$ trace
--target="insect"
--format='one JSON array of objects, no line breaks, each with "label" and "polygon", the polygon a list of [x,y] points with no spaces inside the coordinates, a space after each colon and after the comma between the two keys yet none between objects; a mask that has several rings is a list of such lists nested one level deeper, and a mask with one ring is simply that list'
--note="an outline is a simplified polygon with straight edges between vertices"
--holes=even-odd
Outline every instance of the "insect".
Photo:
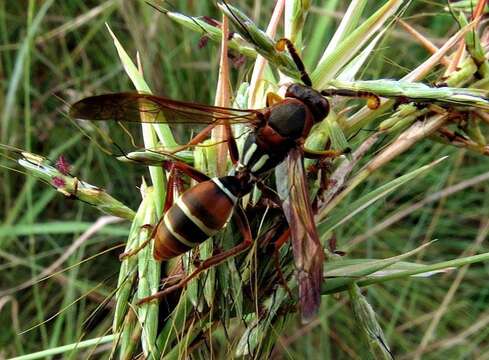
[{"label": "insect", "polygon": [[[338,156],[340,150],[310,151],[302,145],[313,125],[326,117],[329,111],[329,102],[319,91],[315,90],[300,58],[289,40],[281,39],[276,45],[280,51],[286,46],[301,74],[301,79],[304,85],[296,83],[289,85],[283,99],[275,94],[267,94],[267,108],[243,110],[211,106],[174,100],[148,94],[131,92],[99,95],[83,99],[71,105],[70,114],[73,118],[92,120],[112,120],[126,122],[203,124],[208,126],[185,145],[178,147],[178,151],[200,144],[215,125],[245,123],[253,129],[246,137],[241,155],[232,136],[227,139],[229,153],[235,167],[230,175],[212,179],[185,163],[172,159],[167,162],[168,168],[182,172],[200,182],[185,192],[172,205],[173,197],[167,196],[165,214],[155,227],[151,236],[155,240],[154,257],[161,261],[183,254],[207,239],[223,228],[232,215],[243,237],[243,242],[206,260],[192,273],[176,284],[140,301],[145,302],[162,296],[185,285],[188,281],[202,271],[240,253],[249,247],[253,241],[247,219],[238,203],[240,198],[250,192],[254,184],[258,184],[265,174],[287,159],[290,170],[288,176],[291,184],[290,199],[284,203],[284,212],[289,224],[299,282],[299,296],[303,320],[309,321],[318,310],[320,299],[320,288],[324,255],[315,226],[307,189],[302,161],[303,156],[314,158]],[[170,173],[167,195],[172,194],[172,173]]]}]

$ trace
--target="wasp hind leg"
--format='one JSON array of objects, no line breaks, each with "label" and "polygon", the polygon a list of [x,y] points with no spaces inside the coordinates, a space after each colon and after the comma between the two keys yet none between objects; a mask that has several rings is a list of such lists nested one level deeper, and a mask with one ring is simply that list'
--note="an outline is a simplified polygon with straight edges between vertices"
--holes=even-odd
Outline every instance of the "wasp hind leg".
[{"label": "wasp hind leg", "polygon": [[274,258],[274,262],[278,277],[279,281],[292,299],[293,295],[288,286],[281,268],[280,261],[280,248],[287,242],[290,237],[290,229],[288,226],[281,235],[277,239],[274,244],[274,252],[273,254]]},{"label": "wasp hind leg", "polygon": [[127,251],[119,255],[119,260],[121,261],[131,256],[135,255],[145,248],[153,238],[155,234],[157,228],[162,219],[160,219],[160,221],[154,226],[148,224],[141,226],[144,228],[150,228],[151,232],[147,239],[145,240],[135,248]]},{"label": "wasp hind leg", "polygon": [[150,296],[143,298],[138,301],[138,304],[141,304],[165,297],[168,294],[177,290],[184,288],[189,282],[203,271],[219,264],[229,259],[238,255],[247,249],[253,244],[253,240],[248,222],[244,211],[238,206],[235,210],[233,217],[237,225],[239,230],[243,234],[243,239],[241,243],[230,249],[219,254],[213,256],[205,260],[190,274],[182,279],[177,283],[158,292]]}]

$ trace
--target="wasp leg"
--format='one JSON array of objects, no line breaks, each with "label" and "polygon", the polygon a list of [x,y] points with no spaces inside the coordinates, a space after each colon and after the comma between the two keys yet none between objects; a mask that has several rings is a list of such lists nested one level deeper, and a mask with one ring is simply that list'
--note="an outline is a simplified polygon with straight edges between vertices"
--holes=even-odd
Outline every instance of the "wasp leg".
[{"label": "wasp leg", "polygon": [[173,205],[174,197],[174,191],[176,187],[177,181],[177,171],[174,163],[172,163],[168,178],[167,185],[165,203],[164,202],[163,213],[164,213]]},{"label": "wasp leg", "polygon": [[151,232],[147,239],[140,244],[135,248],[125,252],[119,255],[119,260],[121,261],[131,256],[134,256],[146,247],[154,237],[157,228],[160,223],[163,219],[164,218],[161,218],[158,223],[154,226],[148,224],[142,226],[145,227],[151,228]]},{"label": "wasp leg", "polygon": [[176,284],[169,287],[150,296],[140,299],[137,304],[142,304],[153,300],[162,298],[172,292],[185,287],[187,283],[198,275],[203,271],[219,264],[226,260],[236,256],[247,249],[253,244],[253,240],[248,222],[243,210],[238,206],[235,210],[233,217],[239,229],[243,236],[243,241],[239,244],[232,248],[219,254],[212,256],[204,261],[189,275],[182,279]]},{"label": "wasp leg", "polygon": [[315,150],[309,149],[304,147],[303,150],[304,157],[311,159],[333,158],[341,155],[350,152],[350,149],[340,150]]},{"label": "wasp leg", "polygon": [[[192,138],[187,144],[179,146],[169,152],[170,154],[174,154],[187,149],[187,148],[195,146],[204,141],[208,137],[210,133],[218,124],[214,123],[209,125]],[[233,134],[229,123],[226,122],[220,125],[223,125],[225,130],[225,140],[228,146],[228,149],[232,163],[236,165],[239,159],[239,154],[236,142],[233,136]]]},{"label": "wasp leg", "polygon": [[266,96],[266,106],[269,107],[275,105],[275,104],[280,102],[283,101],[283,98],[279,95],[276,93],[272,92],[268,92]]},{"label": "wasp leg", "polygon": [[290,237],[290,228],[287,228],[274,243],[274,255],[273,253],[274,258],[275,266],[279,280],[282,285],[289,294],[291,298],[293,295],[285,280],[285,278],[280,265],[279,251],[281,247],[285,244]]},{"label": "wasp leg", "polygon": [[269,206],[274,207],[281,208],[282,206],[282,201],[277,193],[261,181],[259,181],[255,184],[262,193],[262,197],[266,199]]},{"label": "wasp leg", "polygon": [[239,153],[236,141],[233,135],[232,130],[229,124],[229,123],[224,124],[226,142],[228,146],[228,150],[232,164],[236,166],[239,160]]},{"label": "wasp leg", "polygon": [[177,161],[171,161],[171,165],[170,170],[175,169],[180,171],[187,175],[198,182],[202,182],[210,180],[210,177],[191,166],[183,162]]},{"label": "wasp leg", "polygon": [[187,149],[191,147],[195,146],[204,141],[209,135],[213,128],[217,125],[216,123],[212,123],[195,135],[187,144],[178,146],[169,152],[169,153],[174,154]]}]

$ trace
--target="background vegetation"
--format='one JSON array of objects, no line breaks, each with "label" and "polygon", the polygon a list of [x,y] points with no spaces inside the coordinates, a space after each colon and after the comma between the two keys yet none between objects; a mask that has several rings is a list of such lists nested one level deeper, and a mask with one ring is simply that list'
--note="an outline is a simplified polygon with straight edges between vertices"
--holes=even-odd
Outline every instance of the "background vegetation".
[{"label": "background vegetation", "polygon": [[[181,28],[141,1],[38,1],[0,2],[0,143],[16,146],[55,160],[62,154],[72,165],[72,174],[100,187],[135,210],[140,202],[139,186],[144,169],[121,163],[103,153],[66,117],[66,104],[88,95],[134,89],[124,72],[105,24],[109,24],[129,54],[140,52],[146,79],[154,93],[184,100],[213,104],[218,74],[219,47],[212,43],[200,49],[199,35]],[[0,314],[0,358],[26,354],[105,335],[111,327],[113,302],[110,296],[117,282],[120,247],[130,231],[128,222],[110,224],[94,231],[62,264],[56,262],[102,214],[82,202],[68,200],[45,184],[6,168],[12,162],[1,160],[4,167],[0,169]],[[359,194],[443,156],[449,156],[441,165],[410,182],[385,199],[375,203],[336,232],[338,247],[353,258],[385,258],[405,252],[433,239],[440,239],[417,256],[420,262],[437,262],[456,258],[468,251],[485,252],[489,223],[488,181],[467,182],[489,171],[489,158],[474,153],[426,140],[380,170],[357,190]],[[417,350],[426,359],[489,358],[488,268],[484,262],[429,278],[412,278],[369,287],[367,294],[392,349],[401,358],[414,358]],[[364,358],[358,339],[358,324],[352,315],[347,297],[324,297],[320,317],[309,325],[301,326],[298,321],[279,337],[274,354],[277,358],[342,358]],[[401,26],[394,26],[378,47],[362,74],[365,79],[400,78],[430,55]],[[444,1],[415,0],[402,17],[440,47],[458,28]],[[322,51],[323,43],[330,38],[346,8],[344,1],[314,1],[303,37],[314,46],[307,47],[303,55],[307,66],[315,64]],[[235,5],[251,16],[264,29],[273,8],[273,1],[235,1]],[[171,5],[181,13],[221,17],[212,1],[175,1]],[[225,357],[227,352],[226,334],[218,332],[213,340],[214,357]],[[247,63],[232,72],[232,84],[238,84],[250,75]],[[68,269],[42,282],[34,281],[54,263],[56,269]],[[87,350],[95,358],[106,358],[110,343]],[[85,358],[87,349],[64,352],[65,358]],[[127,136],[115,127],[111,134],[119,143],[128,144]],[[372,10],[382,2],[371,0]],[[443,195],[445,189],[460,190]],[[465,183],[463,190],[453,187]],[[30,280],[29,286],[17,288]]]}]

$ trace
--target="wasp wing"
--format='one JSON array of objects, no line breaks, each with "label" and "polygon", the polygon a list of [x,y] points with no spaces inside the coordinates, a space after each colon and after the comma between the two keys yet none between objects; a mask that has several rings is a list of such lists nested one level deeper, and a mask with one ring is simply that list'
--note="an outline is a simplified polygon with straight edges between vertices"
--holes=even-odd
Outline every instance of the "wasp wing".
[{"label": "wasp wing", "polygon": [[299,289],[299,299],[301,308],[302,322],[309,322],[317,313],[320,303],[320,290],[322,278],[324,255],[315,224],[307,189],[304,166],[302,160],[302,152],[298,147],[289,152],[286,163],[281,165],[281,169],[287,167],[287,175],[282,177],[289,184],[278,183],[279,194],[283,201],[283,210],[289,224],[295,265],[297,270]]},{"label": "wasp wing", "polygon": [[88,120],[110,120],[126,122],[199,124],[228,123],[242,123],[254,125],[260,121],[261,110],[245,110],[212,106],[195,103],[180,101],[144,93],[129,92],[105,94],[85,98],[71,105],[69,113],[71,117]]}]

